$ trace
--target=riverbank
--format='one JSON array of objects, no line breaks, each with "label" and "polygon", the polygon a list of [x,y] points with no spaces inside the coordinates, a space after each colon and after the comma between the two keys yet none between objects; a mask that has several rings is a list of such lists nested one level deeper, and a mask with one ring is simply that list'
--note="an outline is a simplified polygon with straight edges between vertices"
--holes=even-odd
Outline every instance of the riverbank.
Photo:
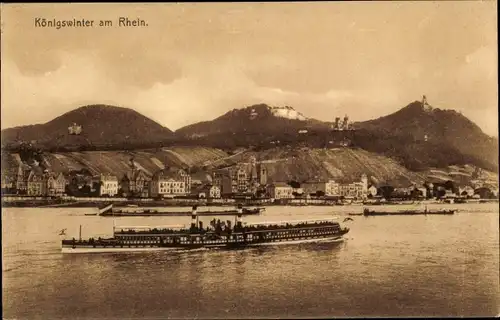
[{"label": "riverbank", "polygon": [[[240,200],[230,199],[232,202],[225,202],[219,201],[215,202],[203,200],[188,199],[176,200],[178,199],[155,200],[146,201],[140,200],[122,200],[118,199],[114,201],[94,201],[71,199],[73,200],[59,199],[27,199],[11,201],[5,201],[2,199],[2,208],[16,207],[45,208],[49,207],[60,208],[68,207],[69,208],[81,208],[94,207],[99,208],[111,204],[116,207],[136,206],[141,208],[170,207],[190,207],[194,205],[212,207],[210,206],[223,207],[234,207],[240,203],[246,206],[343,206],[365,206],[380,205],[381,203],[368,202],[344,203],[338,203],[326,200],[322,201],[315,200],[309,201],[287,201],[273,202],[258,200]],[[428,200],[424,201],[404,201],[384,202],[383,205],[414,205],[441,204],[446,202],[435,200]],[[459,203],[455,201],[454,205],[461,205],[471,203],[498,203],[498,199],[475,199]]]}]

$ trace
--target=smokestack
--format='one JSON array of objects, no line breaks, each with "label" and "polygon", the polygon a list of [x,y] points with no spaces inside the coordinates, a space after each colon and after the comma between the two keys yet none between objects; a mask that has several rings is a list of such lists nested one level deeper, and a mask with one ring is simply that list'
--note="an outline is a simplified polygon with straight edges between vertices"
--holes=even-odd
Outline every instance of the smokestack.
[{"label": "smokestack", "polygon": [[237,213],[238,211],[237,216],[237,218],[236,223],[238,228],[241,228],[242,226],[242,217],[243,211],[242,206],[240,203],[238,206]]},{"label": "smokestack", "polygon": [[191,226],[192,229],[196,228],[197,222],[197,205],[194,205],[192,208],[192,212],[191,219],[192,217]]}]

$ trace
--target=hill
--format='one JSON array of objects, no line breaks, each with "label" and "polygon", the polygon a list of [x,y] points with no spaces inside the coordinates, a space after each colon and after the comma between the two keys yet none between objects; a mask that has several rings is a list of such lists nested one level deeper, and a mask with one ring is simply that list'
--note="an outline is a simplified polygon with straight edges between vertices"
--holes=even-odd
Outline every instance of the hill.
[{"label": "hill", "polygon": [[[72,171],[88,170],[91,174],[108,173],[120,177],[130,169],[130,160],[133,159],[136,165],[151,174],[165,166],[184,168],[199,166],[206,162],[226,157],[227,153],[217,149],[197,147],[175,147],[173,148],[162,148],[130,151],[96,151],[51,153],[46,151],[40,156],[37,162],[45,169],[54,172],[68,173]],[[28,163],[22,160],[19,154],[13,153],[2,152],[2,159],[6,158],[9,162],[2,163],[2,172],[17,172],[17,167],[21,162]]]},{"label": "hill", "polygon": [[446,167],[452,165],[464,165],[469,164],[493,171],[498,171],[498,140],[484,134],[478,126],[456,111],[435,109],[421,102],[416,101],[394,113],[377,119],[351,124],[355,131],[331,131],[331,123],[307,118],[291,107],[273,108],[263,104],[233,110],[213,120],[190,125],[176,131],[183,144],[210,146],[229,150],[241,147],[251,147],[255,150],[266,150],[277,146],[327,148],[338,146],[347,139],[351,146],[358,147],[371,152],[384,155],[391,158],[412,171],[421,171],[433,167]]},{"label": "hill", "polygon": [[[96,148],[108,146],[132,146],[136,144],[151,144],[165,141],[173,137],[173,132],[150,119],[131,109],[105,105],[91,105],[84,106],[64,114],[46,123],[12,128],[2,130],[2,146],[16,145],[21,141],[30,142],[46,149],[67,147],[72,148],[79,147]],[[81,134],[69,134],[69,127],[75,124],[82,127]]]},{"label": "hill", "polygon": [[293,180],[303,182],[310,180],[321,180],[332,179],[343,182],[359,181],[362,174],[367,174],[371,182],[377,184],[387,183],[397,186],[406,186],[412,183],[421,183],[425,180],[425,176],[408,170],[390,158],[372,153],[358,148],[335,148],[331,149],[305,148],[287,148],[279,147],[258,152],[252,151],[246,151],[232,157],[217,162],[215,166],[221,168],[234,165],[241,162],[249,162],[250,157],[254,157],[267,168],[270,181],[278,182]]},{"label": "hill", "polygon": [[291,107],[271,107],[265,104],[259,104],[240,109],[234,109],[213,120],[197,123],[178,129],[176,132],[179,136],[196,139],[213,135],[228,135],[242,134],[254,136],[256,141],[260,138],[278,133],[287,134],[294,134],[300,130],[305,130],[313,128],[326,128],[329,124],[313,119],[309,119]]},{"label": "hill", "polygon": [[486,169],[494,171],[498,171],[498,140],[483,133],[478,126],[461,114],[453,110],[441,110],[416,101],[390,115],[373,120],[353,124],[358,131],[356,142],[362,148],[387,155],[400,160],[408,167],[416,170],[434,166],[441,167],[457,164],[461,165],[468,164],[473,164]]},{"label": "hill", "polygon": [[426,176],[427,181],[434,183],[443,183],[447,181],[452,181],[459,185],[483,185],[498,186],[498,174],[467,165],[464,166],[450,166],[446,168],[431,168],[424,173]]}]

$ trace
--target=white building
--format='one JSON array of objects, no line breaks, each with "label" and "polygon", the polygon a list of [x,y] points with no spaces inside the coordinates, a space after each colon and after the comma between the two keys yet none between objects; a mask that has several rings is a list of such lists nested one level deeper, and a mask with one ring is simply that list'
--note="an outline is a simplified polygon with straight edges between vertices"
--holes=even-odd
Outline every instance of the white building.
[{"label": "white building", "polygon": [[340,188],[340,196],[346,197],[349,198],[355,198],[362,199],[367,197],[368,193],[368,182],[367,175],[363,174],[360,181],[346,184],[341,184],[339,190]]},{"label": "white building", "polygon": [[323,192],[325,196],[338,196],[362,198],[366,198],[368,194],[368,181],[367,176],[363,174],[360,181],[356,182],[348,183],[339,183],[333,180],[324,181],[318,182],[307,182],[302,184],[303,189],[306,194],[314,194],[318,192],[318,191]]},{"label": "white building", "polygon": [[102,196],[114,196],[118,194],[118,180],[116,176],[108,174],[102,174],[100,175],[99,184],[99,195]]},{"label": "white building", "polygon": [[374,197],[376,196],[378,191],[376,187],[373,185],[372,185],[368,188],[367,193],[367,195],[372,195],[370,196]]},{"label": "white building", "polygon": [[426,198],[427,196],[427,189],[424,187],[417,187],[417,190],[419,190],[422,196],[422,197]]},{"label": "white building", "polygon": [[301,185],[303,190],[307,194],[315,194],[318,192],[323,192],[325,196],[339,196],[340,194],[340,184],[336,182],[333,180],[327,180],[329,181],[310,182],[306,182]]},{"label": "white building", "polygon": [[199,195],[200,199],[202,197],[208,198],[217,199],[221,197],[221,190],[218,186],[212,185],[207,185],[203,187],[202,187],[200,191]]},{"label": "white building", "polygon": [[150,196],[154,197],[177,196],[182,196],[187,194],[186,180],[186,176],[181,171],[183,170],[167,169],[157,171],[153,176],[150,186],[151,188]]},{"label": "white building", "polygon": [[287,184],[285,183],[277,182],[267,187],[267,192],[270,198],[277,199],[290,199],[294,198],[293,193],[293,188]]}]

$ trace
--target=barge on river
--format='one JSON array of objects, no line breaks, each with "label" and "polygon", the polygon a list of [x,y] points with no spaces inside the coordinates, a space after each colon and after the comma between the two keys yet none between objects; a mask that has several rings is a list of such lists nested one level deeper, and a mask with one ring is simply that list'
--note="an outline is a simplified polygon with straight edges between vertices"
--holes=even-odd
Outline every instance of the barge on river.
[{"label": "barge on river", "polygon": [[[144,209],[134,208],[133,210],[127,209],[120,209],[110,210],[100,213],[100,216],[108,217],[131,216],[188,216],[192,213],[188,211],[161,211],[154,209]],[[240,212],[237,210],[241,209],[243,215],[258,215],[266,210],[262,207],[252,208],[241,208],[241,205],[238,209],[230,210],[213,210],[201,211],[196,214],[202,216],[215,216],[236,215]]]},{"label": "barge on river", "polygon": [[341,226],[336,219],[329,219],[256,223],[257,224],[242,223],[242,210],[238,214],[233,228],[229,219],[225,222],[214,219],[210,222],[210,226],[204,227],[202,222],[198,220],[196,207],[193,207],[190,229],[182,226],[144,227],[119,227],[113,226],[113,237],[105,239],[100,238],[84,240],[81,239],[81,228],[80,230],[80,239],[62,240],[62,253],[69,253],[114,252],[135,251],[180,250],[210,248],[242,248],[254,246],[310,242],[330,242],[343,240],[343,235],[349,232],[349,228]]},{"label": "barge on river", "polygon": [[362,215],[367,216],[376,216],[399,215],[452,215],[454,214],[456,210],[428,210],[426,207],[425,210],[409,210],[390,212],[392,211],[376,211],[365,208]]}]

